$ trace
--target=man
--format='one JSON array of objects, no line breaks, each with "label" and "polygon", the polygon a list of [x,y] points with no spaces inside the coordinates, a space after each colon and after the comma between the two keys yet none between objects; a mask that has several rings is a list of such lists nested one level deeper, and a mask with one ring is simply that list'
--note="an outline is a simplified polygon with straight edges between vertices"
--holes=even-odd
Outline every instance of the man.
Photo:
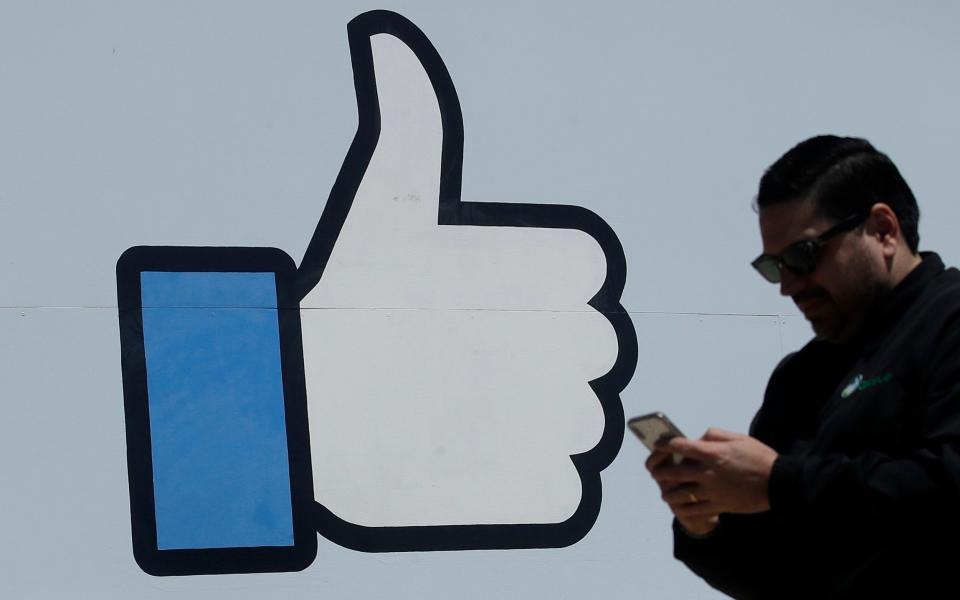
[{"label": "man", "polygon": [[[950,547],[960,536],[960,271],[945,268],[936,253],[918,253],[918,209],[913,194],[889,158],[861,139],[820,136],[801,142],[770,167],[761,179],[757,202],[764,253],[752,264],[767,280],[779,284],[781,294],[791,297],[813,328],[815,338],[776,367],[748,436],[710,428],[700,441],[678,438],[660,445],[646,463],[674,515],[675,556],[716,588],[738,598],[856,598],[918,597],[921,589],[950,589],[960,554]],[[673,452],[685,457],[680,465],[669,459]]]}]

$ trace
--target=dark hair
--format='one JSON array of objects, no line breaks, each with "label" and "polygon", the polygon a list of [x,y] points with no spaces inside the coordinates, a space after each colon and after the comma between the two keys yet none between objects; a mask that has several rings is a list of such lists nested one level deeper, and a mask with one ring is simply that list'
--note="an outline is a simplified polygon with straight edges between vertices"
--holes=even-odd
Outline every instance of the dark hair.
[{"label": "dark hair", "polygon": [[918,226],[919,210],[915,197],[893,162],[864,139],[823,135],[800,142],[769,167],[761,179],[755,206],[759,209],[772,205],[807,198],[814,199],[818,215],[838,222],[852,214],[868,210],[874,203],[883,202],[890,206],[897,217],[906,242],[912,253],[916,254],[919,242]]}]

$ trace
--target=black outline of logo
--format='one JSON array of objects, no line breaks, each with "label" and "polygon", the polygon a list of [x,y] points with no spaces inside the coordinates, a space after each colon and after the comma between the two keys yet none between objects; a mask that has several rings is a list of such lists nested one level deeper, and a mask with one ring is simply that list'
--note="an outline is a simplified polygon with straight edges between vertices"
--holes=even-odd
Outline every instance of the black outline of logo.
[{"label": "black outline of logo", "polygon": [[[465,202],[460,199],[463,151],[463,122],[458,96],[442,59],[427,37],[409,20],[393,12],[378,10],[361,14],[347,25],[359,116],[358,128],[299,268],[280,250],[269,248],[214,248],[134,247],[125,252],[117,264],[118,291],[134,553],[144,571],[157,575],[302,570],[316,555],[316,532],[343,547],[370,552],[382,552],[564,547],[579,541],[590,531],[599,513],[602,495],[600,473],[615,459],[624,438],[624,415],[619,395],[632,377],[638,357],[636,332],[620,300],[626,276],[626,261],[621,244],[612,229],[597,214],[578,206]],[[573,515],[561,523],[367,527],[345,521],[314,500],[298,304],[320,280],[380,137],[380,116],[370,37],[386,33],[399,39],[413,51],[425,69],[438,99],[443,129],[438,226],[497,226],[570,229],[583,231],[599,243],[607,262],[605,282],[588,304],[609,319],[617,338],[619,352],[611,371],[589,383],[603,408],[605,425],[600,441],[593,449],[570,457],[579,473],[582,485],[581,502]],[[263,548],[157,551],[156,540],[139,277],[143,270],[276,272],[280,307],[281,347],[294,511],[295,546],[287,549]]]}]

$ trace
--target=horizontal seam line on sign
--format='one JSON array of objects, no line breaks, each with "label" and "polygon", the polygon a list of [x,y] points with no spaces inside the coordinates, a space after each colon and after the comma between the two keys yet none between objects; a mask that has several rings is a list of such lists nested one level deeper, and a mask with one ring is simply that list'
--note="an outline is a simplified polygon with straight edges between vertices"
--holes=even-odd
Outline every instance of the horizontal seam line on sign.
[{"label": "horizontal seam line on sign", "polygon": [[[469,312],[517,312],[570,313],[592,313],[600,312],[594,309],[570,310],[536,309],[486,308],[380,307],[300,307],[300,310],[314,311],[325,310],[364,311],[446,311]],[[705,312],[669,311],[612,311],[613,314],[668,316],[699,316],[710,317],[719,316],[776,318],[799,317],[799,315],[764,313]],[[48,309],[55,310],[72,309],[117,310],[118,306],[104,305],[11,305],[0,306],[0,310],[41,310]],[[178,306],[149,306],[140,308],[217,309],[251,309],[278,310],[278,307],[252,306],[176,305]]]}]

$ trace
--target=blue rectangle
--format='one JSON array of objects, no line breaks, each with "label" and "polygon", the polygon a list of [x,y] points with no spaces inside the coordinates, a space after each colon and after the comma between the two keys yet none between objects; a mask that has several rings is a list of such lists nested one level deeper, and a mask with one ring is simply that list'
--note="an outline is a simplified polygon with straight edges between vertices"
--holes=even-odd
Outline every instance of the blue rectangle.
[{"label": "blue rectangle", "polygon": [[171,272],[142,272],[141,297],[153,468],[157,544],[159,550],[277,546],[294,545],[275,273]]}]

